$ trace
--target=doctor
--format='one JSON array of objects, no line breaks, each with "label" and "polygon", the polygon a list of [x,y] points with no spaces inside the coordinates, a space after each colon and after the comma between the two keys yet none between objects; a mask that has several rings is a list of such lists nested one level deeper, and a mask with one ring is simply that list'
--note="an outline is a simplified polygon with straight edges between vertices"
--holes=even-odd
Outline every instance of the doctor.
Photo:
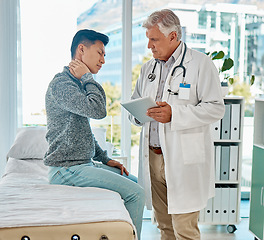
[{"label": "doctor", "polygon": [[132,98],[133,99],[149,96],[156,100],[158,107],[149,109],[146,114],[154,119],[150,122],[142,124],[130,114],[129,118],[135,125],[142,126],[139,155],[139,182],[144,188],[146,192],[147,206],[151,208],[151,199],[158,227],[161,231],[161,240],[167,240],[200,239],[200,232],[198,226],[199,211],[205,207],[208,199],[214,197],[214,169],[213,142],[211,136],[210,124],[222,118],[224,114],[224,103],[222,98],[219,79],[217,70],[209,57],[204,54],[188,48],[181,40],[181,28],[179,19],[171,10],[165,9],[151,14],[143,24],[148,40],[148,47],[152,52],[154,58],[143,65]]}]

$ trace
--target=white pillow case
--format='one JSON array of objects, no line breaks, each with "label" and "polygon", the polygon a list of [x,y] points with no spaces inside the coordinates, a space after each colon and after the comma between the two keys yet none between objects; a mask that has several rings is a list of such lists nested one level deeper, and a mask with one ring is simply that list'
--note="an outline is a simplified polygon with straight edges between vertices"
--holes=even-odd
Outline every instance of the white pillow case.
[{"label": "white pillow case", "polygon": [[44,156],[48,148],[48,144],[45,137],[47,131],[46,127],[22,127],[24,128],[19,128],[14,142],[9,151],[7,155],[8,159],[10,157],[20,159],[43,159]]},{"label": "white pillow case", "polygon": [[106,129],[104,128],[92,127],[91,129],[93,134],[99,145],[103,150],[106,150]]},{"label": "white pillow case", "polygon": [[114,145],[112,143],[108,142],[106,142],[106,129],[104,128],[92,127],[92,131],[94,135],[94,136],[97,141],[99,145],[102,149],[107,151],[107,154],[110,159],[111,157],[114,149]]},{"label": "white pillow case", "polygon": [[[6,158],[27,159],[43,159],[45,154],[48,149],[48,144],[45,137],[47,131],[46,127],[22,127],[24,128],[19,128],[14,142],[9,151]],[[102,128],[92,128],[93,133],[100,146],[103,150],[107,150],[108,156],[111,158],[113,150],[113,145],[106,142],[106,129]]]}]

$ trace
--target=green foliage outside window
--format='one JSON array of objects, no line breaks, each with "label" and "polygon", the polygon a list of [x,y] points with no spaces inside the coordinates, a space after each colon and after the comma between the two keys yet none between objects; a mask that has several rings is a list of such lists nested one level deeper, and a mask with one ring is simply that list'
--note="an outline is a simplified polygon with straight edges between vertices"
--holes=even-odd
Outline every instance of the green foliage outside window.
[{"label": "green foliage outside window", "polygon": [[[121,98],[121,86],[119,85],[114,85],[109,82],[103,82],[102,85],[104,89],[106,94],[107,110],[107,115],[110,116],[114,117],[116,116],[120,116],[121,110],[120,102]],[[136,83],[136,82],[139,76],[141,67],[143,63],[147,62],[147,61],[153,56],[149,55],[145,57],[144,57],[141,64],[136,64],[132,70],[132,91],[133,93]],[[120,147],[121,133],[121,129],[120,125],[115,123],[113,120],[112,125],[113,129],[112,130],[112,142],[115,146]],[[141,128],[134,125],[132,125],[131,128],[131,146],[138,145],[139,145],[140,132]],[[111,141],[111,127],[110,125],[108,126],[101,126],[107,128],[107,141]]]},{"label": "green foliage outside window", "polygon": [[243,96],[245,101],[245,107],[244,105],[245,115],[247,117],[253,117],[253,102],[254,98],[251,93],[250,88],[251,84],[246,83],[244,82],[240,82],[238,75],[233,78],[233,82],[232,85],[229,89],[229,93],[230,95],[239,96]]},{"label": "green foliage outside window", "polygon": [[[108,116],[112,116],[112,118],[116,116],[120,116],[120,112],[121,112],[120,108],[121,90],[121,86],[119,85],[113,85],[109,82],[105,82],[101,84],[104,89],[106,94],[106,104],[107,114]],[[120,147],[121,129],[119,124],[115,124],[115,123],[112,119],[112,128],[111,130],[111,125],[105,126],[101,126],[107,129],[106,136],[107,141],[111,142],[111,139],[114,145]],[[111,133],[112,131],[112,135],[111,137]]]},{"label": "green foliage outside window", "polygon": [[[150,54],[147,56],[143,57],[142,63],[140,64],[135,65],[132,71],[132,94],[135,88],[136,83],[140,73],[140,70],[143,64],[150,60],[152,57],[152,55]],[[134,125],[132,125],[131,128],[131,142],[132,146],[137,145],[139,145],[140,133],[141,127],[138,127]]]}]

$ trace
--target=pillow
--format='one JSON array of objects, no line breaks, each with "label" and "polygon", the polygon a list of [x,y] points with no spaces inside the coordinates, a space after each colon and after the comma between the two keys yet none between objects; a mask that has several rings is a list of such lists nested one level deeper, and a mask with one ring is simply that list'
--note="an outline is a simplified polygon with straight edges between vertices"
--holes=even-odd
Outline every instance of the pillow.
[{"label": "pillow", "polygon": [[95,138],[99,145],[102,149],[107,151],[107,154],[109,158],[111,158],[113,153],[114,147],[114,145],[112,143],[108,142],[106,142],[106,129],[104,128],[92,127],[92,132]]},{"label": "pillow", "polygon": [[106,129],[104,128],[92,127],[92,132],[100,147],[104,150],[106,150]]},{"label": "pillow", "polygon": [[108,142],[106,142],[106,148],[107,154],[109,158],[112,158],[114,147],[114,145],[112,143]]},{"label": "pillow", "polygon": [[34,174],[38,176],[48,177],[48,166],[44,165],[44,161],[41,161],[37,159],[28,159],[24,160],[12,158],[9,158],[5,168],[5,171],[3,177],[13,173],[26,175],[30,175]]},{"label": "pillow", "polygon": [[18,131],[14,142],[9,151],[7,155],[8,159],[10,157],[20,159],[43,159],[44,156],[48,148],[48,144],[45,137],[47,131],[46,127],[25,127],[18,129]]}]

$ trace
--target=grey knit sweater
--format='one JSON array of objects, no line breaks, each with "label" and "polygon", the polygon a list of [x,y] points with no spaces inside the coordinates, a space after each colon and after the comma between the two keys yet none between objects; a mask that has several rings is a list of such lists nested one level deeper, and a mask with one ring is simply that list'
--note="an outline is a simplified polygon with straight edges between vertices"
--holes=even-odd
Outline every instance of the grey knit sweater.
[{"label": "grey knit sweater", "polygon": [[58,166],[67,167],[90,162],[92,158],[97,161],[101,161],[105,164],[110,160],[107,156],[106,152],[101,149],[97,142],[93,137],[89,121],[90,118],[97,119],[103,119],[106,115],[106,99],[104,90],[99,83],[94,80],[91,73],[88,73],[82,76],[81,81],[74,77],[70,72],[68,67],[64,67],[63,72],[56,75],[50,83],[46,93],[47,132],[46,137],[49,147],[45,155],[44,160],[45,165],[52,166]]}]

